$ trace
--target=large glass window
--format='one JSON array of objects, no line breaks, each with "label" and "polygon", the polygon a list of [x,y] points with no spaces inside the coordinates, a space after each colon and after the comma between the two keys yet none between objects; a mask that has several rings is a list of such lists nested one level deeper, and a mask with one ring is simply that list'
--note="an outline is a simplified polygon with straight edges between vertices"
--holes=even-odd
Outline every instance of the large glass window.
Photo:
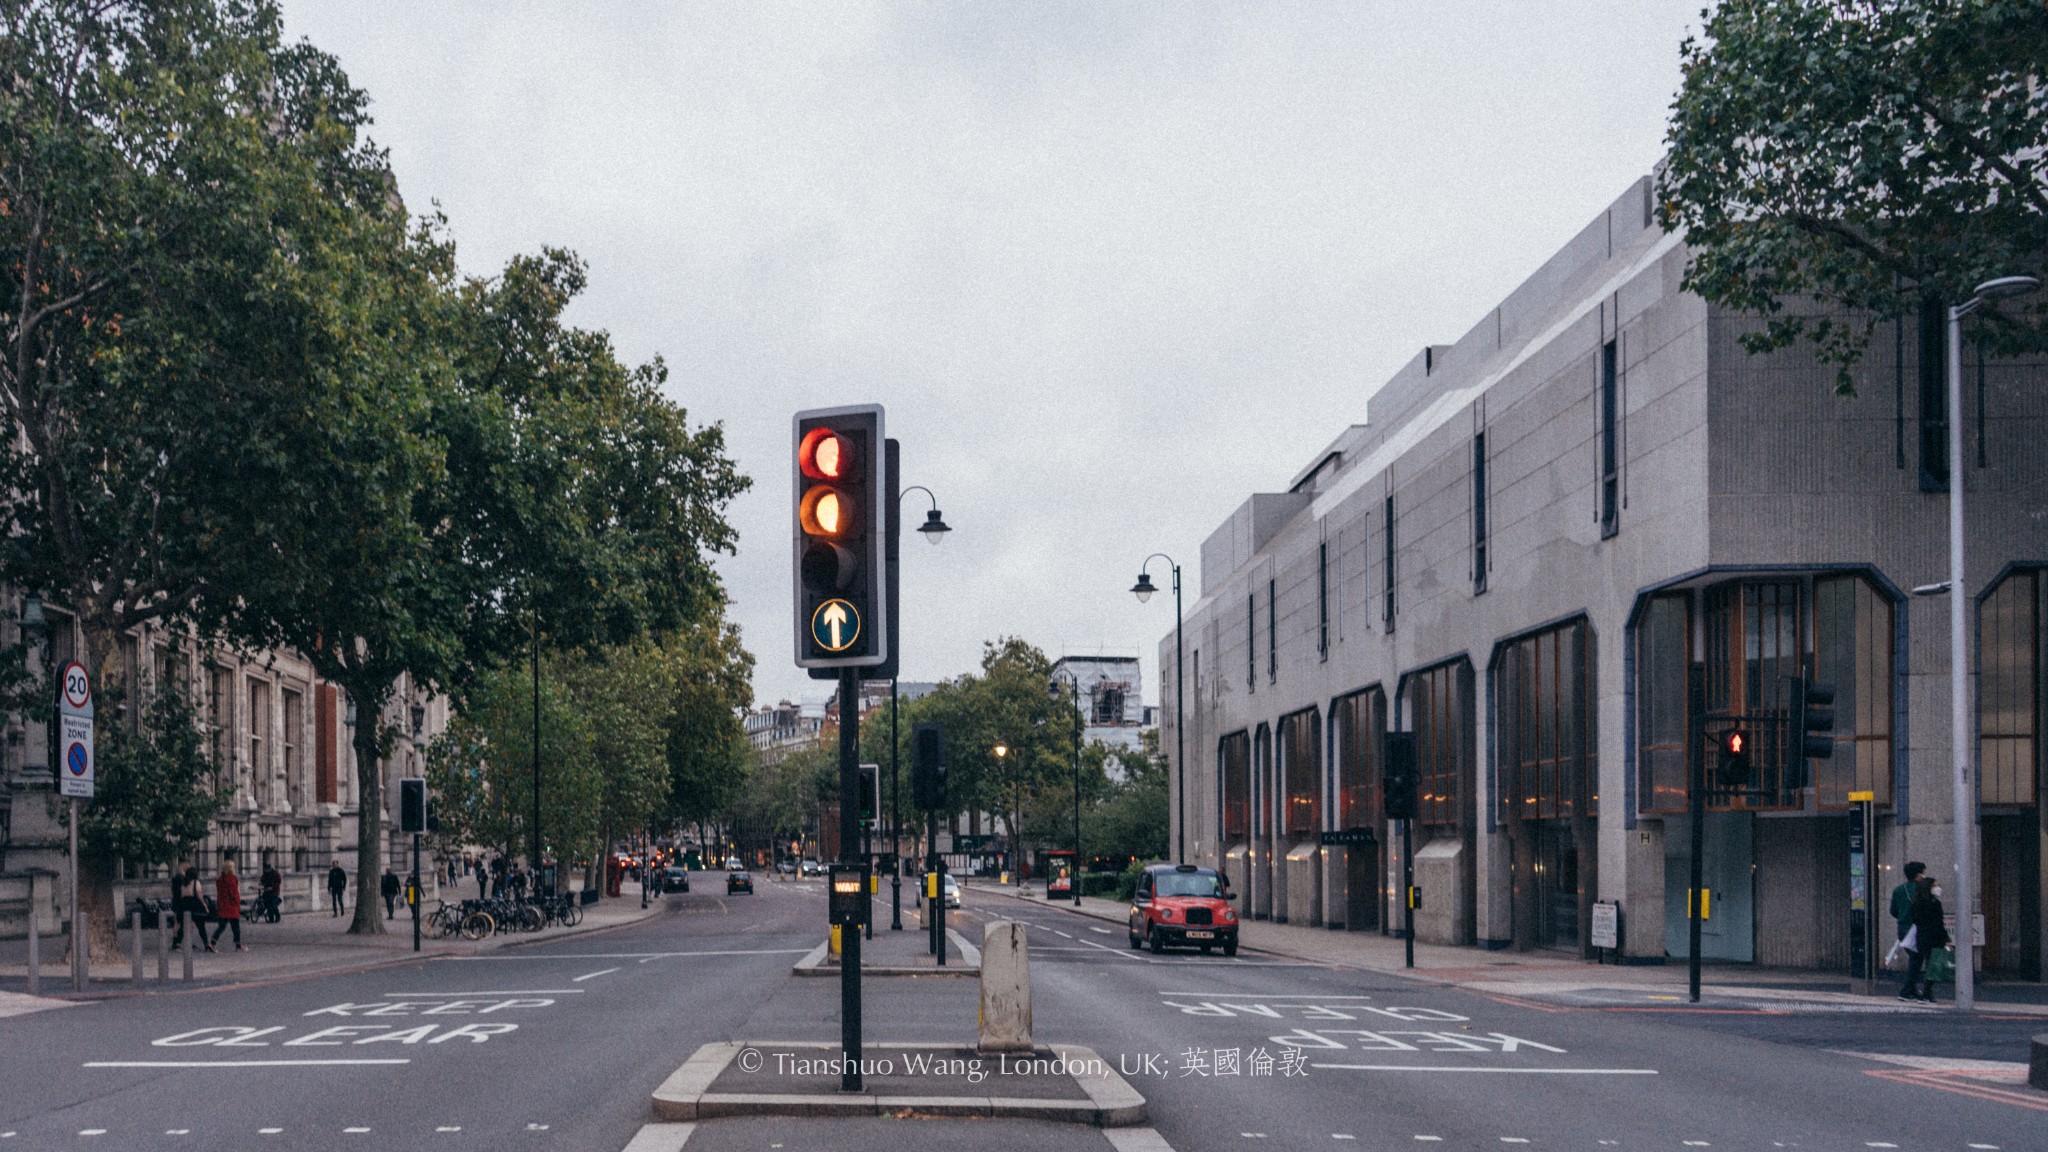
[{"label": "large glass window", "polygon": [[1637,675],[1639,806],[1644,813],[1666,813],[1686,811],[1687,668],[1690,662],[1691,615],[1689,594],[1656,596],[1648,603],[1636,633]]},{"label": "large glass window", "polygon": [[1460,660],[1412,675],[1407,681],[1407,704],[1412,730],[1416,733],[1419,775],[1418,821],[1427,827],[1458,828],[1471,760],[1471,678],[1469,662]]},{"label": "large glass window", "polygon": [[1819,578],[1814,585],[1814,655],[1812,680],[1836,686],[1833,758],[1811,761],[1817,804],[1823,808],[1846,808],[1850,791],[1871,791],[1880,807],[1893,803],[1892,741],[1893,620],[1891,603],[1859,576]]},{"label": "large glass window", "polygon": [[1250,739],[1248,733],[1238,732],[1222,738],[1219,749],[1219,768],[1222,778],[1222,835],[1226,842],[1243,841],[1249,836],[1251,804],[1250,797]]},{"label": "large glass window", "polygon": [[1320,831],[1320,726],[1318,714],[1313,708],[1282,717],[1278,732],[1280,765],[1284,775],[1283,790],[1285,809],[1283,831],[1291,837],[1312,836]]},{"label": "large glass window", "polygon": [[1616,342],[1611,340],[1603,343],[1600,354],[1600,388],[1598,400],[1600,428],[1599,448],[1601,533],[1604,538],[1617,534],[1620,500],[1619,399],[1617,353]]},{"label": "large glass window", "polygon": [[1386,695],[1380,688],[1373,688],[1341,698],[1333,704],[1331,718],[1336,743],[1338,818],[1339,827],[1377,829],[1382,822],[1379,800],[1383,738],[1386,727]]},{"label": "large glass window", "polygon": [[1499,807],[1503,819],[1545,819],[1597,815],[1597,785],[1591,737],[1593,721],[1588,626],[1582,619],[1517,641],[1504,648],[1497,670],[1496,695],[1500,728],[1497,743]]},{"label": "large glass window", "polygon": [[1788,679],[1804,675],[1801,588],[1798,581],[1764,581],[1726,584],[1709,589],[1706,598],[1706,739],[1716,744],[1728,730],[1738,728],[1750,734],[1753,774],[1751,787],[1734,793],[1717,793],[1708,800],[1716,808],[1755,809],[1800,807],[1800,775],[1786,772],[1785,758],[1789,716]]},{"label": "large glass window", "polygon": [[1981,604],[1978,697],[1980,752],[1980,803],[1987,806],[2036,804],[2038,792],[2039,722],[2041,711],[2041,576],[2036,571],[2010,573]]}]

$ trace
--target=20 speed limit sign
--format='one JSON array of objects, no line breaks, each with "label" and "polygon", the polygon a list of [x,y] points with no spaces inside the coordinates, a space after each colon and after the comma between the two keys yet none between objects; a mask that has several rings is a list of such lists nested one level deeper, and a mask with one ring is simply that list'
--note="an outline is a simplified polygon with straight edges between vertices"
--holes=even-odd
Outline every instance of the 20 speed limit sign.
[{"label": "20 speed limit sign", "polygon": [[89,799],[95,796],[93,704],[90,676],[84,665],[73,660],[62,668],[59,675],[59,757],[58,772],[61,795]]}]

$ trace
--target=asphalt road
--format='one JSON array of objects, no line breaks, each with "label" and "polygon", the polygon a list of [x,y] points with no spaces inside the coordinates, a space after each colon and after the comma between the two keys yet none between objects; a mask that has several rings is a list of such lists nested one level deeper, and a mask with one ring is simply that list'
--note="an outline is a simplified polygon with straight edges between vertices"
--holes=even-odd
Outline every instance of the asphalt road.
[{"label": "asphalt road", "polygon": [[[1037,1039],[1092,1046],[1151,1099],[1151,1122],[1175,1149],[1271,1148],[1478,1149],[1527,1144],[1534,1149],[2036,1150],[2048,1147],[2048,1096],[1873,1057],[2019,1060],[2042,1018],[1956,1020],[1946,1013],[1876,1010],[1695,1012],[1497,998],[1373,973],[1300,963],[1246,950],[1238,958],[1130,951],[1120,928],[1051,908],[972,893],[952,921],[970,938],[993,916],[1030,925]],[[760,883],[757,896],[723,897],[711,876],[650,921],[554,944],[292,982],[121,998],[0,1020],[0,1148],[333,1149],[620,1150],[647,1119],[651,1090],[703,1042],[837,1038],[838,981],[790,977],[789,965],[818,942],[824,916],[822,885]],[[892,1119],[850,1122],[765,1118],[703,1124],[687,1149],[899,1151],[930,1146],[1015,1151],[1109,1147],[1100,1132],[1013,1122]],[[974,1035],[976,982],[954,977],[870,980],[866,1016],[869,1041],[965,1041]]]}]

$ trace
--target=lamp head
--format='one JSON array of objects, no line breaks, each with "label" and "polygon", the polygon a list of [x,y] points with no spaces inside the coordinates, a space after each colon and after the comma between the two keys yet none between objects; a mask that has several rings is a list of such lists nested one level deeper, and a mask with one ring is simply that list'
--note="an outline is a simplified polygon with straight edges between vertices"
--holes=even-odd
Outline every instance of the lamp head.
[{"label": "lamp head", "polygon": [[926,522],[916,530],[925,537],[929,543],[935,546],[942,542],[945,536],[951,529],[943,520],[939,510],[935,508],[928,511]]},{"label": "lamp head", "polygon": [[1157,590],[1150,580],[1149,573],[1141,571],[1136,583],[1130,590],[1137,598],[1141,604],[1147,602],[1153,593]]},{"label": "lamp head", "polygon": [[22,631],[26,636],[39,636],[48,630],[48,621],[44,611],[43,601],[38,593],[28,592],[23,597],[19,624]]},{"label": "lamp head", "polygon": [[1003,744],[998,744],[994,747],[993,752],[999,760],[1006,757],[1008,750],[1007,746]]},{"label": "lamp head", "polygon": [[2029,275],[2015,275],[1991,279],[1977,286],[1974,292],[1976,298],[1988,301],[2008,298],[2028,294],[2040,287],[2040,279]]}]

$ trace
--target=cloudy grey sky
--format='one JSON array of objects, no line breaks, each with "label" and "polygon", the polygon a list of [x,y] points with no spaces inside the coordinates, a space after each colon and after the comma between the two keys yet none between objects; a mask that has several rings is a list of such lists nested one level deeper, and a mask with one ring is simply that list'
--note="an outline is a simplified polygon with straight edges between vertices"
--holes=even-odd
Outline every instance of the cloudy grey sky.
[{"label": "cloudy grey sky", "polygon": [[759,698],[823,696],[791,663],[787,467],[790,413],[804,407],[880,401],[903,448],[905,482],[930,486],[956,531],[937,549],[905,541],[903,677],[933,680],[976,668],[983,640],[1015,633],[1051,652],[1142,653],[1148,699],[1158,700],[1153,647],[1173,627],[1170,597],[1140,607],[1126,591],[1148,551],[1180,557],[1193,603],[1201,540],[1250,492],[1277,488],[1364,409],[1369,394],[1424,343],[1452,341],[1657,159],[1683,38],[1703,0],[1278,3],[728,3],[286,0],[287,29],[336,55],[374,100],[375,138],[390,149],[407,203],[446,211],[467,273],[486,275],[515,253],[566,245],[590,262],[591,288],[572,318],[608,330],[627,359],[666,356],[674,395],[697,420],[719,420],[755,488],[732,507],[741,552],[721,565],[758,669]]}]

